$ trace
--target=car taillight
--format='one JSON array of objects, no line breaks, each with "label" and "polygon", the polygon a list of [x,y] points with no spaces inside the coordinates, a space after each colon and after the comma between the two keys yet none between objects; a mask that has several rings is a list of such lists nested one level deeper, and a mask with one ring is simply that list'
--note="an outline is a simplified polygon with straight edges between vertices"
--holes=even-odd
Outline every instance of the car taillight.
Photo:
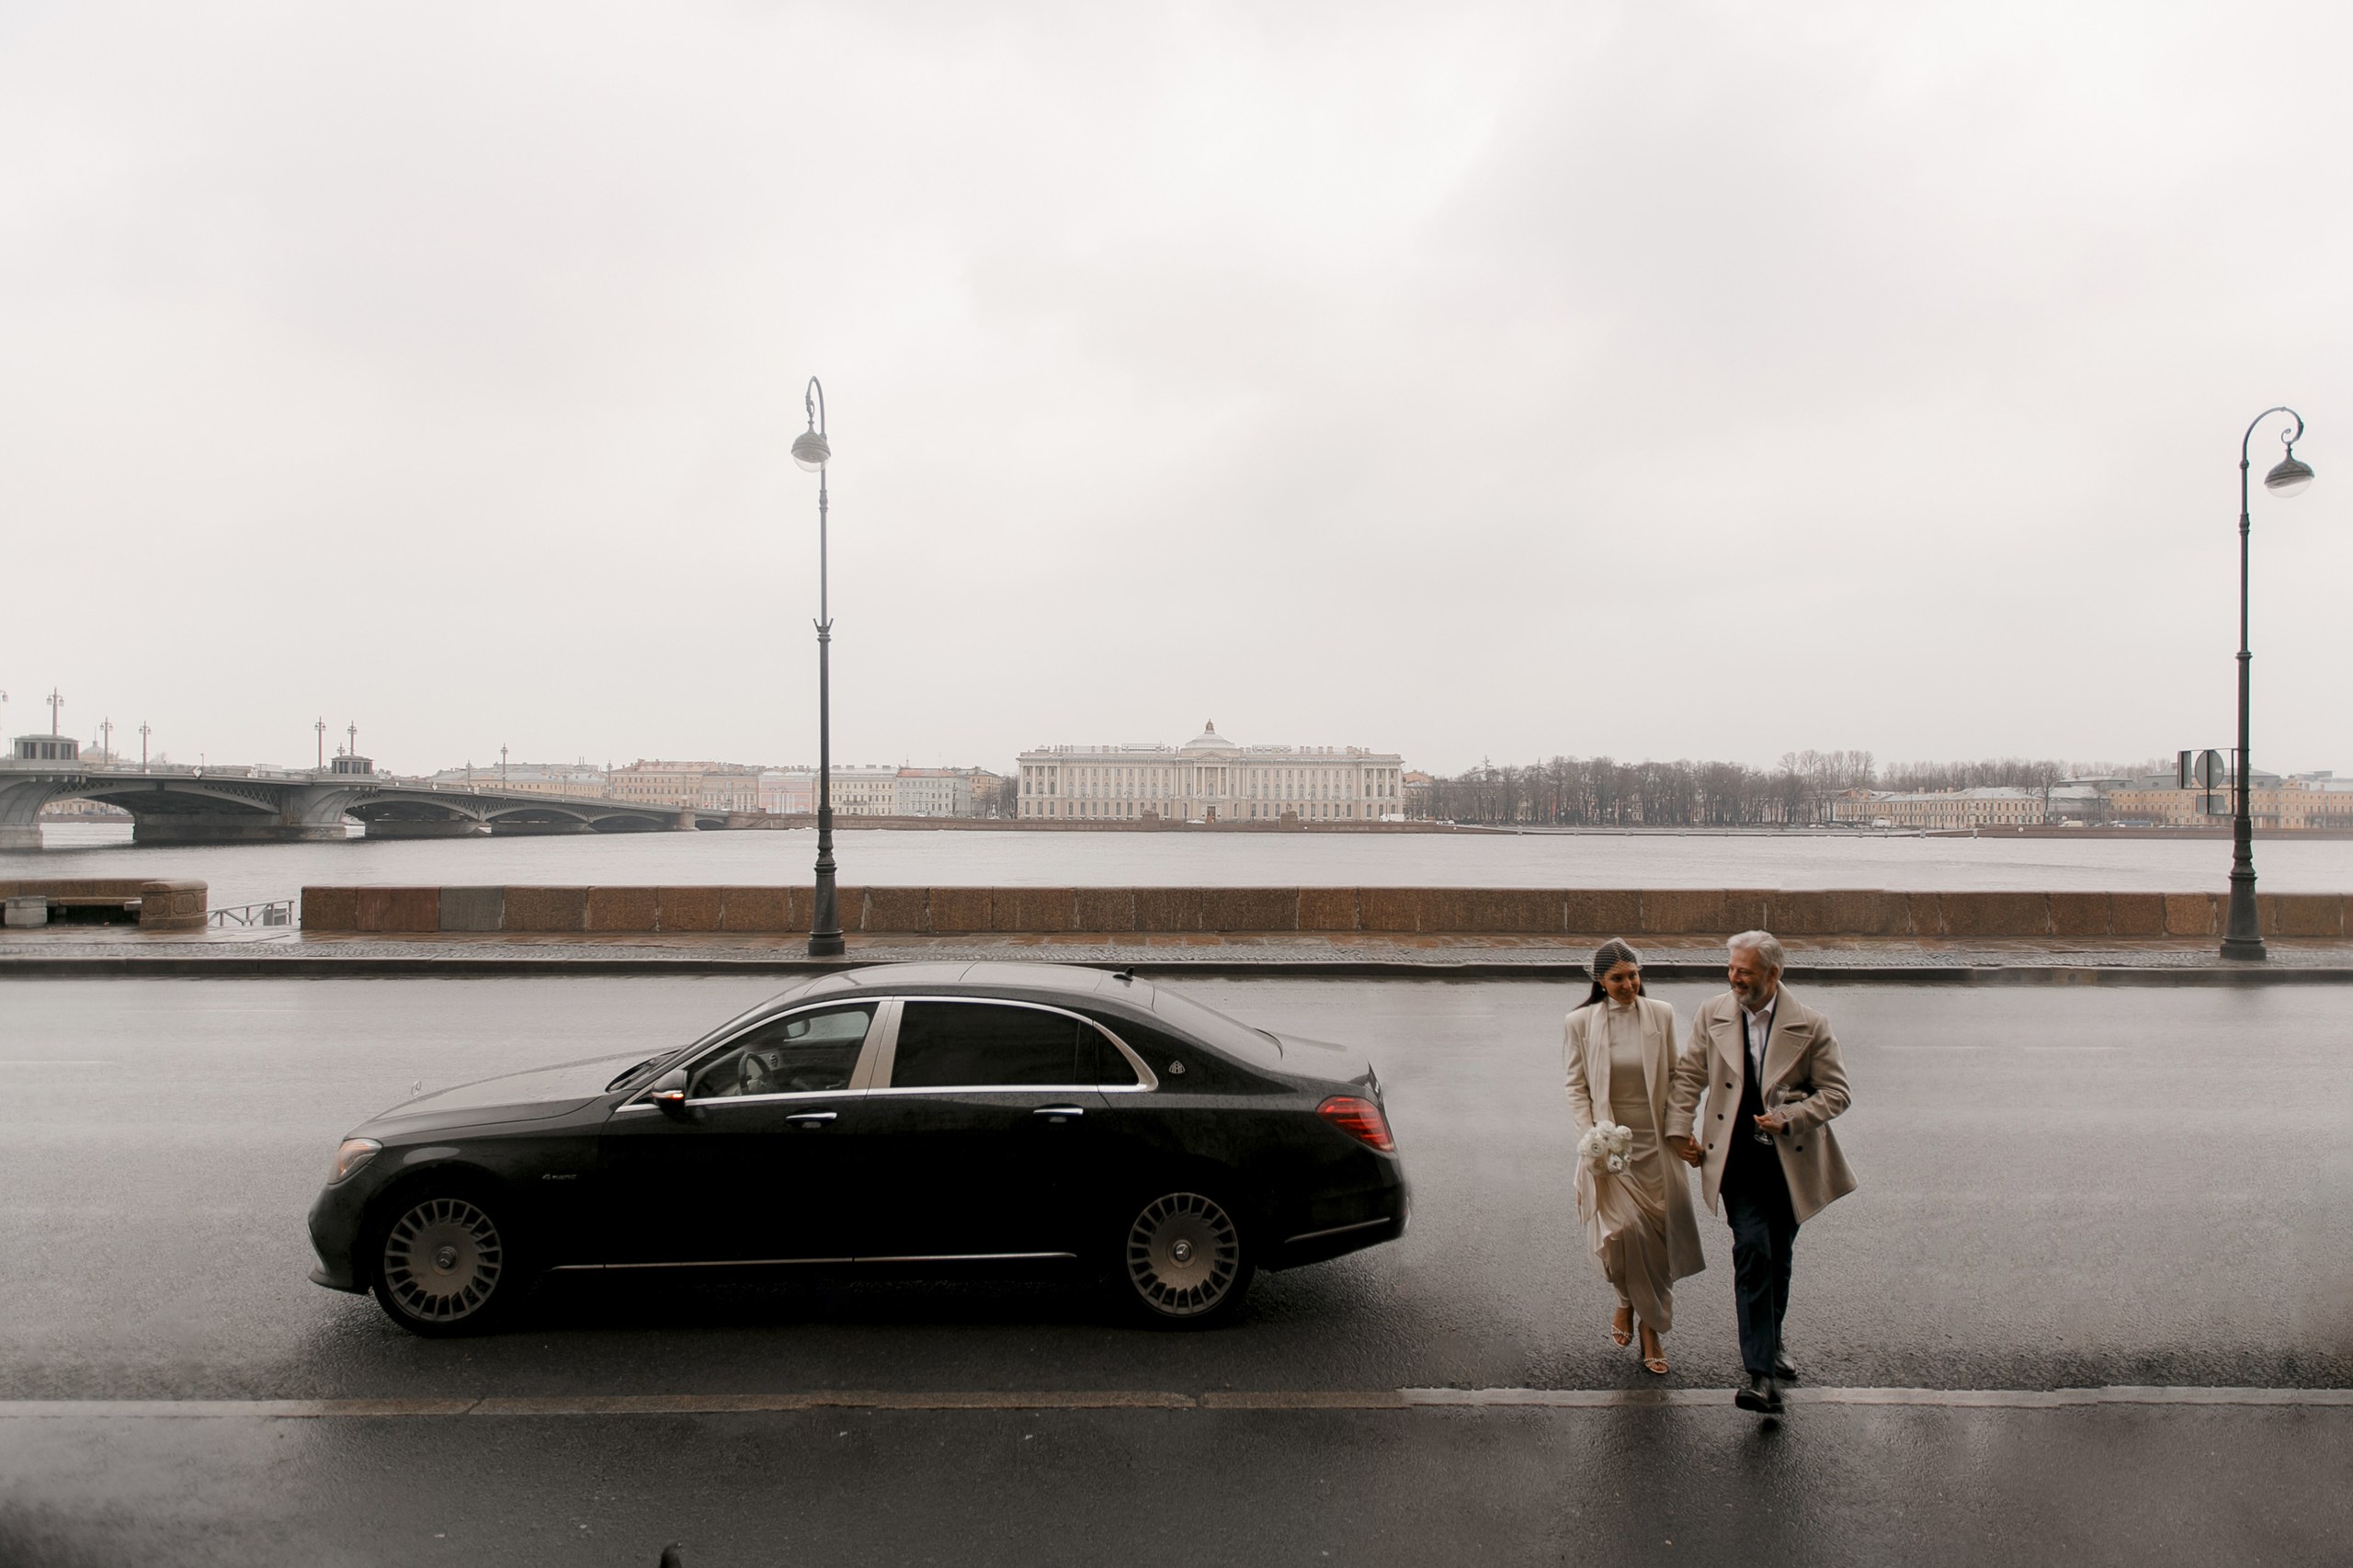
[{"label": "car taillight", "polygon": [[1318,1107],[1318,1114],[1330,1124],[1357,1140],[1381,1152],[1394,1153],[1395,1146],[1392,1135],[1381,1108],[1372,1101],[1353,1096],[1338,1096],[1328,1098]]}]

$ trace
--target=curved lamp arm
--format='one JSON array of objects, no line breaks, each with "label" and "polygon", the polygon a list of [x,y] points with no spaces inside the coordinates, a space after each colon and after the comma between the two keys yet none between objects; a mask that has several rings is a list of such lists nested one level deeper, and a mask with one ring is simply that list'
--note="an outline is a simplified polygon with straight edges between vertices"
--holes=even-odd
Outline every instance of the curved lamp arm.
[{"label": "curved lamp arm", "polygon": [[2284,404],[2265,410],[2252,421],[2242,439],[2242,469],[2249,467],[2249,449],[2253,433],[2264,421],[2275,414],[2285,414],[2294,420],[2294,429],[2281,437],[2284,445],[2289,449],[2291,456],[2294,442],[2302,437],[2304,432],[2304,424],[2299,413]]},{"label": "curved lamp arm", "polygon": [[813,375],[804,392],[804,407],[810,427],[792,441],[790,450],[794,461],[805,471],[822,473],[830,460],[830,442],[825,431],[824,393],[821,383]]}]

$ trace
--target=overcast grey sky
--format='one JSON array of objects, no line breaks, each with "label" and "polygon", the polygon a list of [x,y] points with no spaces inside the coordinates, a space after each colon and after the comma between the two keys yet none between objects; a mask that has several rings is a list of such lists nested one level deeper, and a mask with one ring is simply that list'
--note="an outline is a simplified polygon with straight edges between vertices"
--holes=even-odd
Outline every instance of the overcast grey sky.
[{"label": "overcast grey sky", "polygon": [[1787,747],[1867,747],[1886,759],[2013,753],[2125,758],[2229,741],[2235,628],[2236,440],[2267,404],[2301,406],[2318,483],[2301,499],[2256,501],[2257,766],[2352,769],[2353,393],[2350,12],[2323,4],[900,5],[116,6],[2,3],[0,31],[0,722],[42,730],[53,684],[74,733],[148,722],[176,758],[305,761],[318,716],[404,771],[494,757],[814,756],[815,483],[787,458],[810,372],[831,398],[837,757],[1002,765],[1035,743],[1187,738],[1370,744],[1438,769],[1562,752],[1768,760]]}]

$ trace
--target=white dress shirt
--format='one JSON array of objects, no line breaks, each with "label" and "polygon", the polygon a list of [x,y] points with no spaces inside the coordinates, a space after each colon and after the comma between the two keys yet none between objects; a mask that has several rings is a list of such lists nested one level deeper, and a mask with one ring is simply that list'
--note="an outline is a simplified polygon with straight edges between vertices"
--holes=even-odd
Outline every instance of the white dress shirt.
[{"label": "white dress shirt", "polygon": [[[1772,998],[1760,1009],[1753,1009],[1742,1003],[1745,1039],[1748,1065],[1749,1081],[1756,1085],[1759,1100],[1768,1115],[1774,1114],[1772,1106],[1765,1104],[1764,1061],[1779,998],[1778,985]],[[1771,1134],[1752,1127],[1749,1133],[1754,1141],[1762,1143],[1771,1143]]]},{"label": "white dress shirt", "polygon": [[1761,1009],[1752,1009],[1743,1004],[1745,1040],[1752,1080],[1757,1082],[1761,1097],[1764,1060],[1779,997],[1778,986],[1772,997]]}]

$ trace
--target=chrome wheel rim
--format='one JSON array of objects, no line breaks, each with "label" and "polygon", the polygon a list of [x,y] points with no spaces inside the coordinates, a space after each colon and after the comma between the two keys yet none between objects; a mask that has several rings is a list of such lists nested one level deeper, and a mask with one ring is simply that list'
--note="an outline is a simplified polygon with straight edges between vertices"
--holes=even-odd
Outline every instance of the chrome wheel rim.
[{"label": "chrome wheel rim", "polygon": [[1127,1238],[1126,1265],[1132,1288],[1154,1311],[1171,1317],[1195,1316],[1215,1309],[1231,1291],[1240,1272],[1241,1252],[1238,1233],[1230,1216],[1220,1206],[1199,1193],[1177,1193],[1165,1196],[1145,1206],[1131,1226]]},{"label": "chrome wheel rim", "polygon": [[386,1235],[381,1278],[389,1293],[404,1312],[424,1322],[454,1323],[479,1312],[493,1297],[503,1267],[503,1244],[495,1225],[484,1211],[461,1199],[438,1198],[418,1203],[396,1219]]}]

